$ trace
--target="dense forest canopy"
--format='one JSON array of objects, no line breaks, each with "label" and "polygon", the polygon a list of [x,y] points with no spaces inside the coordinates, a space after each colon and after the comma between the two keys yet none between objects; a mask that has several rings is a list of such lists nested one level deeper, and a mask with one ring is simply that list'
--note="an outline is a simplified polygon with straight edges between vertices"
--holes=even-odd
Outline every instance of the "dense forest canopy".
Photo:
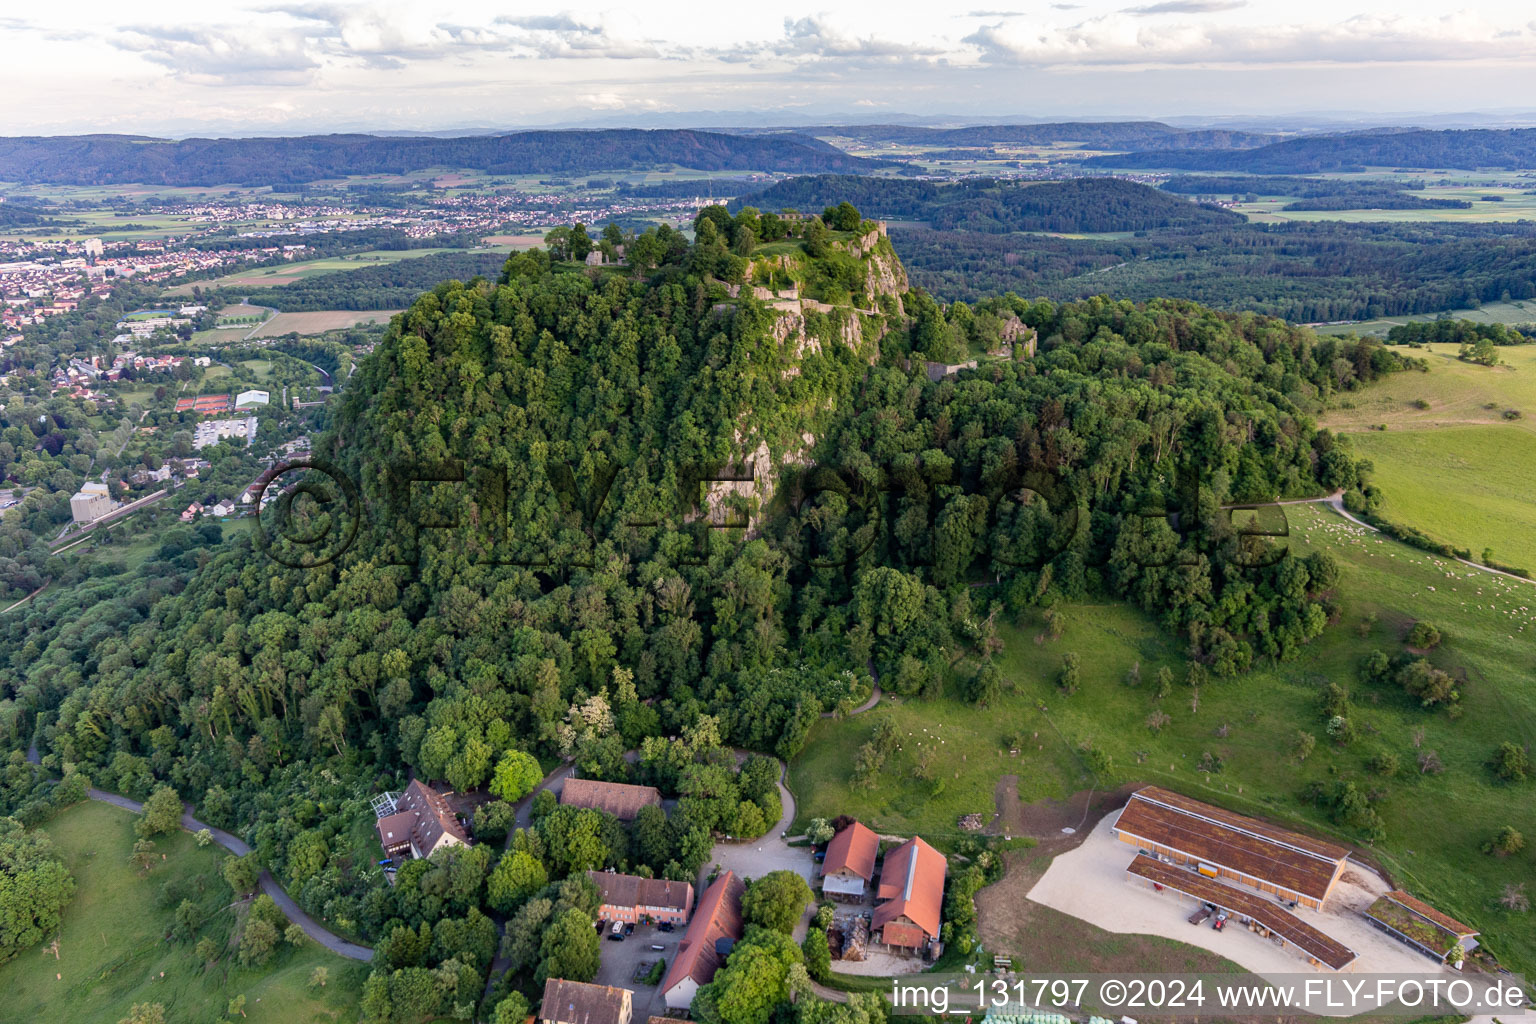
[{"label": "dense forest canopy", "polygon": [[1149,186],[1111,178],[1083,178],[1037,183],[972,178],[955,184],[837,175],[794,177],[736,200],[733,206],[750,205],[768,210],[792,209],[817,210],[848,200],[872,216],[925,221],[933,229],[996,233],[1020,231],[1063,232],[1124,232],[1187,228],[1213,228],[1243,223],[1244,218],[1235,213],[1175,198]]},{"label": "dense forest canopy", "polygon": [[526,131],[506,135],[451,138],[401,138],[349,135],[272,138],[162,140],[110,135],[0,138],[0,179],[27,184],[44,183],[87,185],[138,183],[180,186],[293,184],[352,175],[404,174],[429,168],[477,170],[493,174],[566,173],[675,165],[703,170],[750,170],[801,173],[866,171],[889,165],[883,162],[852,157],[810,136],[787,134],[744,136],[702,131],[613,129],[586,131]]},{"label": "dense forest canopy", "polygon": [[[759,836],[781,814],[774,759],[735,756],[731,747],[792,759],[823,712],[857,705],[875,683],[906,697],[957,696],[984,707],[999,695],[999,623],[1061,600],[1130,600],[1184,642],[1192,679],[1237,679],[1258,662],[1292,660],[1337,611],[1337,566],[1242,533],[1222,506],[1364,487],[1361,463],[1305,413],[1320,400],[1417,363],[1372,340],[1330,339],[1265,316],[1224,314],[1182,300],[1053,302],[1008,295],[945,306],[907,280],[880,226],[845,202],[803,219],[712,206],[697,217],[693,241],[667,226],[621,237],[628,263],[587,268],[579,252],[594,243],[579,226],[550,232],[549,247],[510,256],[497,277],[442,282],[400,314],[344,387],[315,450],[332,484],[301,468],[273,520],[224,544],[188,536],[118,577],[71,579],[0,621],[0,716],[19,785],[0,787],[18,814],[48,811],[19,753],[35,738],[44,765],[140,799],[169,784],[211,824],[239,832],[256,852],[226,869],[252,880],[266,866],[306,909],[375,943],[375,969],[362,995],[365,1020],[427,1019],[482,991],[495,953],[508,965],[491,993],[518,1020],[545,978],[596,974],[595,892],[584,871],[609,867],[691,879],[708,860],[713,835]],[[496,797],[473,815],[477,843],[405,863],[389,886],[373,865],[368,798],[414,777]],[[512,806],[550,765],[570,757],[585,776],[657,785],[677,808],[648,808],[631,824],[539,795],[527,829],[512,829]],[[699,1000],[701,1019],[737,1024],[714,989]],[[931,380],[926,363],[969,356],[977,366]],[[737,948],[784,946],[754,929]],[[966,896],[986,881],[980,865],[966,868]],[[346,542],[308,549],[294,537]]]},{"label": "dense forest canopy", "polygon": [[1366,132],[1346,135],[1312,136],[1281,141],[1248,150],[1196,149],[1177,151],[1154,149],[1124,154],[1088,157],[1084,166],[1124,168],[1163,168],[1196,171],[1244,172],[1256,174],[1309,174],[1360,170],[1371,167],[1448,168],[1472,170],[1480,168],[1523,169],[1536,166],[1536,129],[1417,130]]}]

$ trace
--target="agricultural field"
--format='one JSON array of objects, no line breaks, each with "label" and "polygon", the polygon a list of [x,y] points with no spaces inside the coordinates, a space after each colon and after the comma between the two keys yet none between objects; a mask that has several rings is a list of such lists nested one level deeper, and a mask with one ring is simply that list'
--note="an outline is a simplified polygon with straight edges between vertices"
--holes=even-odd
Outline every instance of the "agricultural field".
[{"label": "agricultural field", "polygon": [[[464,251],[450,248],[423,248],[404,250],[380,250],[307,260],[296,261],[279,266],[241,270],[211,280],[186,283],[165,290],[162,294],[171,297],[190,295],[194,286],[205,289],[220,288],[265,288],[283,285],[315,275],[392,263],[407,259],[447,252]],[[222,315],[233,315],[227,309]]]},{"label": "agricultural field", "polygon": [[343,329],[362,324],[378,323],[389,319],[402,310],[323,310],[307,312],[287,312],[279,313],[263,324],[250,336],[254,338],[276,337],[293,332],[303,335],[317,335],[332,330]]},{"label": "agricultural field", "polygon": [[[1462,185],[1442,186],[1410,191],[1406,194],[1427,199],[1467,200],[1472,205],[1465,209],[1364,209],[1329,211],[1307,210],[1284,210],[1284,206],[1295,201],[1294,197],[1260,196],[1257,201],[1240,203],[1232,208],[1258,222],[1313,221],[1386,222],[1420,222],[1427,221],[1468,223],[1507,222],[1536,219],[1536,194],[1526,194],[1529,182],[1523,187]],[[1497,196],[1498,200],[1488,200],[1488,196]]]},{"label": "agricultural field", "polygon": [[1443,316],[1483,323],[1498,323],[1511,326],[1536,324],[1536,301],[1491,302],[1477,308],[1456,310],[1445,313],[1385,317],[1372,320],[1322,324],[1314,326],[1318,333],[1330,335],[1351,334],[1384,338],[1392,327],[1407,323],[1436,320]]},{"label": "agricultural field", "polygon": [[[1393,374],[1357,391],[1346,393],[1322,416],[1321,424],[1337,431],[1359,432],[1384,423],[1390,430],[1439,428],[1444,426],[1505,424],[1516,430],[1536,431],[1536,344],[1498,347],[1500,365],[1487,367],[1459,360],[1452,345],[1440,345],[1417,350],[1401,349],[1403,353],[1427,360],[1430,372]],[[1522,411],[1522,419],[1505,419],[1504,412],[1510,409]]]},{"label": "agricultural field", "polygon": [[[1351,841],[1402,885],[1428,896],[1449,913],[1480,925],[1490,948],[1516,965],[1536,963],[1536,920],[1495,906],[1504,885],[1532,877],[1530,852],[1512,861],[1484,855],[1479,848],[1503,824],[1536,835],[1536,802],[1494,779],[1486,764],[1500,741],[1536,742],[1536,695],[1527,684],[1536,662],[1529,633],[1536,633],[1536,586],[1434,557],[1348,523],[1326,508],[1303,504],[1286,508],[1293,551],[1327,551],[1340,562],[1340,620],[1296,662],[1262,666],[1244,677],[1192,689],[1184,684],[1183,644],[1141,613],[1121,604],[1064,606],[1062,638],[1049,641],[1038,618],[1007,629],[999,664],[1013,689],[993,708],[979,709],[956,699],[886,701],[866,715],[819,722],[789,773],[801,826],[812,817],[851,813],[879,829],[952,838],[958,813],[1001,814],[999,831],[1021,820],[1022,806],[1131,782],[1162,784],[1191,795]],[[1357,675],[1359,659],[1375,649],[1397,653],[1409,627],[1421,618],[1435,623],[1446,639],[1430,660],[1462,680],[1459,716],[1422,709],[1396,688],[1365,685]],[[1300,799],[1307,784],[1344,779],[1378,792],[1388,839],[1372,848],[1336,825],[1325,811]],[[874,789],[851,787],[852,751],[868,740],[881,720],[894,724],[899,738]],[[1351,690],[1359,739],[1340,747],[1326,737],[1319,696],[1328,681]],[[1081,690],[1068,697],[1054,683],[1066,652],[1081,657]],[[1397,756],[1400,768],[1389,777],[1370,773],[1366,762],[1383,750]],[[1080,754],[1086,744],[1110,757],[1110,769],[1094,776]],[[921,782],[912,773],[926,748],[937,765],[934,782]],[[1155,674],[1167,665],[1176,679],[1167,699],[1156,699]],[[1293,754],[1301,730],[1316,737],[1316,750],[1299,762]],[[1422,774],[1417,758],[1433,750],[1444,774]],[[1426,808],[1435,808],[1437,829],[1422,828]],[[1126,683],[1132,664],[1140,666],[1140,685]]]},{"label": "agricultural field", "polygon": [[[162,1003],[170,1020],[219,1020],[232,996],[246,995],[245,1019],[255,1024],[313,1024],[356,1019],[358,997],[367,968],[338,957],[309,942],[297,948],[284,944],[268,968],[239,968],[230,942],[246,904],[235,902],[217,870],[225,853],[215,846],[198,849],[189,833],[157,837],[157,850],[167,858],[144,877],[129,862],[135,816],[117,807],[90,801],[63,811],[43,827],[52,837],[76,881],[77,895],[66,911],[57,947],[30,950],[0,968],[0,989],[5,992],[6,1018],[44,1024],[121,1020],[135,1003]],[[168,941],[175,903],[166,906],[161,891],[170,883],[182,884],[205,917],[198,935],[212,937],[219,945],[219,958],[209,966],[197,960],[190,942]],[[311,989],[307,983],[316,967],[325,967],[330,977],[324,987]]]}]

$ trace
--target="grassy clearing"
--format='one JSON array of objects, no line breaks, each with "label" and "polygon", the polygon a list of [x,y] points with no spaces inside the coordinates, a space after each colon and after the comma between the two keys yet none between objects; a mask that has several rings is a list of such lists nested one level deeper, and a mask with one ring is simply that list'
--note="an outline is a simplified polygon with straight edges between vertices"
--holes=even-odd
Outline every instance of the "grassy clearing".
[{"label": "grassy clearing", "polygon": [[1356,448],[1376,465],[1374,480],[1389,498],[1383,512],[1391,521],[1410,524],[1458,547],[1466,547],[1477,559],[1485,547],[1491,547],[1498,561],[1522,567],[1536,567],[1536,505],[1531,502],[1530,483],[1536,476],[1536,437],[1529,431],[1499,426],[1403,432],[1369,433],[1354,436]]},{"label": "grassy clearing", "polygon": [[[468,251],[460,249],[438,247],[403,250],[375,250],[358,253],[289,262],[278,266],[239,270],[208,281],[199,281],[175,286],[161,293],[166,296],[189,295],[194,285],[207,289],[216,288],[260,288],[278,286],[321,274],[385,265],[408,259],[449,252]],[[486,246],[486,251],[513,251],[510,245]],[[222,312],[231,316],[239,307],[229,307]]]},{"label": "grassy clearing", "polygon": [[[255,1024],[305,1024],[357,1019],[357,1000],[367,969],[309,944],[297,949],[285,946],[267,969],[240,969],[228,945],[240,907],[229,907],[230,892],[217,873],[223,851],[197,848],[189,834],[158,837],[157,847],[167,858],[143,878],[129,863],[133,815],[109,805],[88,802],[63,812],[45,827],[64,856],[77,882],[77,896],[65,913],[57,960],[51,951],[35,949],[0,967],[0,990],[5,991],[5,1018],[45,1024],[120,1020],[135,1002],[157,1002],[165,1005],[167,1019],[178,1024],[222,1019],[228,999],[243,993],[247,998],[246,1019]],[[221,944],[220,960],[208,967],[197,961],[191,944],[165,940],[173,919],[173,908],[162,907],[159,895],[166,882],[184,878],[206,919],[202,932]],[[306,982],[316,966],[326,966],[331,978],[323,989],[310,990]]]},{"label": "grassy clearing", "polygon": [[[1386,824],[1388,840],[1370,852],[1403,885],[1484,930],[1487,944],[1509,963],[1526,968],[1536,965],[1536,917],[1501,910],[1494,905],[1505,884],[1528,880],[1533,870],[1531,852],[1506,860],[1485,856],[1478,847],[1505,823],[1536,836],[1536,804],[1529,791],[1496,784],[1485,764],[1499,741],[1536,742],[1536,692],[1528,683],[1535,664],[1536,586],[1483,573],[1370,534],[1313,505],[1287,509],[1293,547],[1299,551],[1328,550],[1341,562],[1342,620],[1295,661],[1201,688],[1197,710],[1193,691],[1177,681],[1170,696],[1158,702],[1153,681],[1159,665],[1179,666],[1182,644],[1139,613],[1121,605],[1069,605],[1062,639],[1036,644],[1037,621],[1006,632],[1001,665],[1014,690],[994,708],[976,709],[953,699],[886,705],[850,720],[820,722],[790,774],[802,824],[811,817],[853,813],[887,831],[954,832],[957,813],[991,813],[999,775],[1016,773],[1021,800],[1062,799],[1087,787],[1151,781],[1246,811],[1346,838],[1323,812],[1299,799],[1308,782],[1350,779],[1383,795],[1377,807]],[[1396,652],[1407,629],[1419,618],[1435,622],[1447,639],[1431,660],[1464,679],[1461,718],[1425,711],[1394,688],[1370,688],[1358,681],[1357,662],[1372,649]],[[895,722],[903,738],[873,791],[850,788],[851,752],[868,739],[881,717]],[[1353,692],[1360,739],[1343,749],[1328,743],[1319,709],[1320,690],[1334,680]],[[940,741],[943,791],[935,796],[911,774],[919,746]],[[1082,657],[1081,690],[1068,698],[1054,686],[1055,673],[1068,650]],[[1074,751],[1088,741],[1112,756],[1114,768],[1101,780],[1089,776]],[[1371,775],[1365,763],[1378,749],[1397,753],[1404,768],[1391,779]],[[1290,755],[1299,729],[1319,737],[1316,751],[1299,765]],[[1416,755],[1434,749],[1446,769],[1442,775],[1419,774]],[[1016,758],[1003,748],[1003,738],[1021,732],[1024,744]],[[1143,683],[1133,688],[1124,682],[1132,661],[1140,660]],[[1146,722],[1154,712],[1169,720],[1155,735]],[[1220,760],[1218,771],[1198,770],[1206,753]],[[1367,615],[1377,616],[1362,638],[1357,630]],[[1437,826],[1426,830],[1424,814],[1432,807]]]},{"label": "grassy clearing", "polygon": [[[1486,367],[1458,360],[1451,346],[1441,345],[1419,350],[1408,350],[1408,354],[1426,359],[1430,364],[1430,372],[1394,374],[1346,396],[1323,416],[1321,424],[1337,431],[1356,432],[1384,423],[1391,429],[1424,429],[1449,426],[1498,424],[1536,433],[1536,344],[1499,348],[1500,366]],[[1506,409],[1521,410],[1524,418],[1512,421],[1503,418]],[[1419,400],[1427,403],[1426,409],[1417,407]]]}]

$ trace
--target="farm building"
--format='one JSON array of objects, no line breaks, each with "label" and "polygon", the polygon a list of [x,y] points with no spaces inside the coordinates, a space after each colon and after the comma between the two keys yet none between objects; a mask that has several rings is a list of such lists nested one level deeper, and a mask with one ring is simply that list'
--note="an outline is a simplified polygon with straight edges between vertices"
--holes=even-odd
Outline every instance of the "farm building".
[{"label": "farm building", "polygon": [[546,981],[538,1015],[539,1024],[630,1024],[632,1017],[632,994],[629,989],[550,978]]},{"label": "farm building", "polygon": [[661,988],[668,1010],[687,1010],[700,986],[708,983],[723,964],[732,946],[744,933],[741,902],[746,886],[733,872],[726,870],[705,890],[675,957],[662,982]]},{"label": "farm building", "polygon": [[1173,890],[1204,904],[1215,906],[1286,948],[1296,948],[1315,965],[1325,966],[1334,971],[1342,970],[1356,959],[1355,952],[1278,905],[1247,890],[1218,881],[1196,870],[1176,867],[1146,854],[1137,854],[1127,869],[1129,876],[1159,889]]},{"label": "farm building", "polygon": [[469,844],[470,838],[443,796],[427,787],[418,779],[414,779],[394,804],[394,811],[379,818],[376,823],[377,832],[387,857],[398,860],[407,857],[425,858],[444,846]]},{"label": "farm building", "polygon": [[879,844],[878,836],[867,827],[856,821],[837,833],[828,844],[821,869],[823,893],[832,899],[861,901],[874,878],[875,865]]},{"label": "farm building", "polygon": [[694,891],[688,882],[649,878],[609,871],[603,872],[588,870],[588,877],[597,887],[601,895],[598,916],[601,920],[637,923],[647,919],[658,922],[664,921],[674,924],[687,924]]},{"label": "farm building", "polygon": [[1378,898],[1365,912],[1367,917],[1376,927],[1421,952],[1436,962],[1459,961],[1460,957],[1450,955],[1454,949],[1466,954],[1476,948],[1478,931],[1438,911],[1404,891],[1393,890]]},{"label": "farm building", "polygon": [[1181,796],[1158,787],[1145,787],[1134,794],[1114,825],[1114,833],[1120,841],[1175,864],[1194,866],[1203,875],[1228,879],[1312,909],[1321,909],[1346,863],[1349,850]]},{"label": "farm building", "polygon": [[560,804],[603,810],[626,822],[634,820],[640,808],[649,805],[660,806],[662,796],[655,787],[573,778],[569,778],[564,782],[560,795]]},{"label": "farm building", "polygon": [[879,901],[872,916],[872,929],[880,933],[880,941],[886,945],[912,950],[922,950],[939,935],[942,922],[942,902],[947,866],[944,856],[920,838],[915,837],[886,853],[876,896]]}]

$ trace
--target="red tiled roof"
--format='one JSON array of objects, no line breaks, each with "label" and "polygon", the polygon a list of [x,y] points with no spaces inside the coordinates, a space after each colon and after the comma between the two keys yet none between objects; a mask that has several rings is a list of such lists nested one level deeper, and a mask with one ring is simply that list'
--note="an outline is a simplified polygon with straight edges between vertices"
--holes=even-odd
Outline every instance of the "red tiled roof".
[{"label": "red tiled roof", "polygon": [[870,829],[855,821],[834,836],[828,844],[822,868],[823,875],[836,873],[845,869],[867,881],[873,881],[875,863],[879,842],[878,836]]},{"label": "red tiled roof", "polygon": [[1279,906],[1249,891],[1208,878],[1193,870],[1178,868],[1139,853],[1127,868],[1128,873],[1170,888],[1233,913],[1250,918],[1335,970],[1341,969],[1357,958],[1355,953],[1332,938]]},{"label": "red tiled roof", "polygon": [[1348,857],[1347,848],[1308,837],[1157,788],[1148,786],[1134,794],[1117,821],[1114,828],[1133,837],[1183,852],[1192,858],[1233,870],[1318,900],[1324,899],[1341,863]]},{"label": "red tiled roof", "polygon": [[876,898],[885,901],[877,906],[872,916],[872,929],[877,930],[900,917],[905,917],[921,928],[930,938],[939,936],[942,919],[942,899],[947,866],[944,856],[917,836],[886,854]]},{"label": "red tiled roof", "polygon": [[587,876],[599,889],[602,904],[619,907],[655,907],[687,911],[692,903],[692,886],[686,882],[665,879],[645,878],[634,875],[588,870]]},{"label": "red tiled roof", "polygon": [[661,805],[661,795],[655,787],[634,785],[576,778],[568,778],[563,784],[560,796],[561,804],[604,810],[625,821],[633,820],[641,807],[649,805]]},{"label": "red tiled roof", "polygon": [[725,871],[704,892],[681,942],[676,956],[661,985],[661,992],[668,991],[684,978],[691,977],[700,985],[708,983],[725,960],[716,951],[716,940],[724,938],[739,940],[744,932],[740,903],[746,887],[732,871]]}]

